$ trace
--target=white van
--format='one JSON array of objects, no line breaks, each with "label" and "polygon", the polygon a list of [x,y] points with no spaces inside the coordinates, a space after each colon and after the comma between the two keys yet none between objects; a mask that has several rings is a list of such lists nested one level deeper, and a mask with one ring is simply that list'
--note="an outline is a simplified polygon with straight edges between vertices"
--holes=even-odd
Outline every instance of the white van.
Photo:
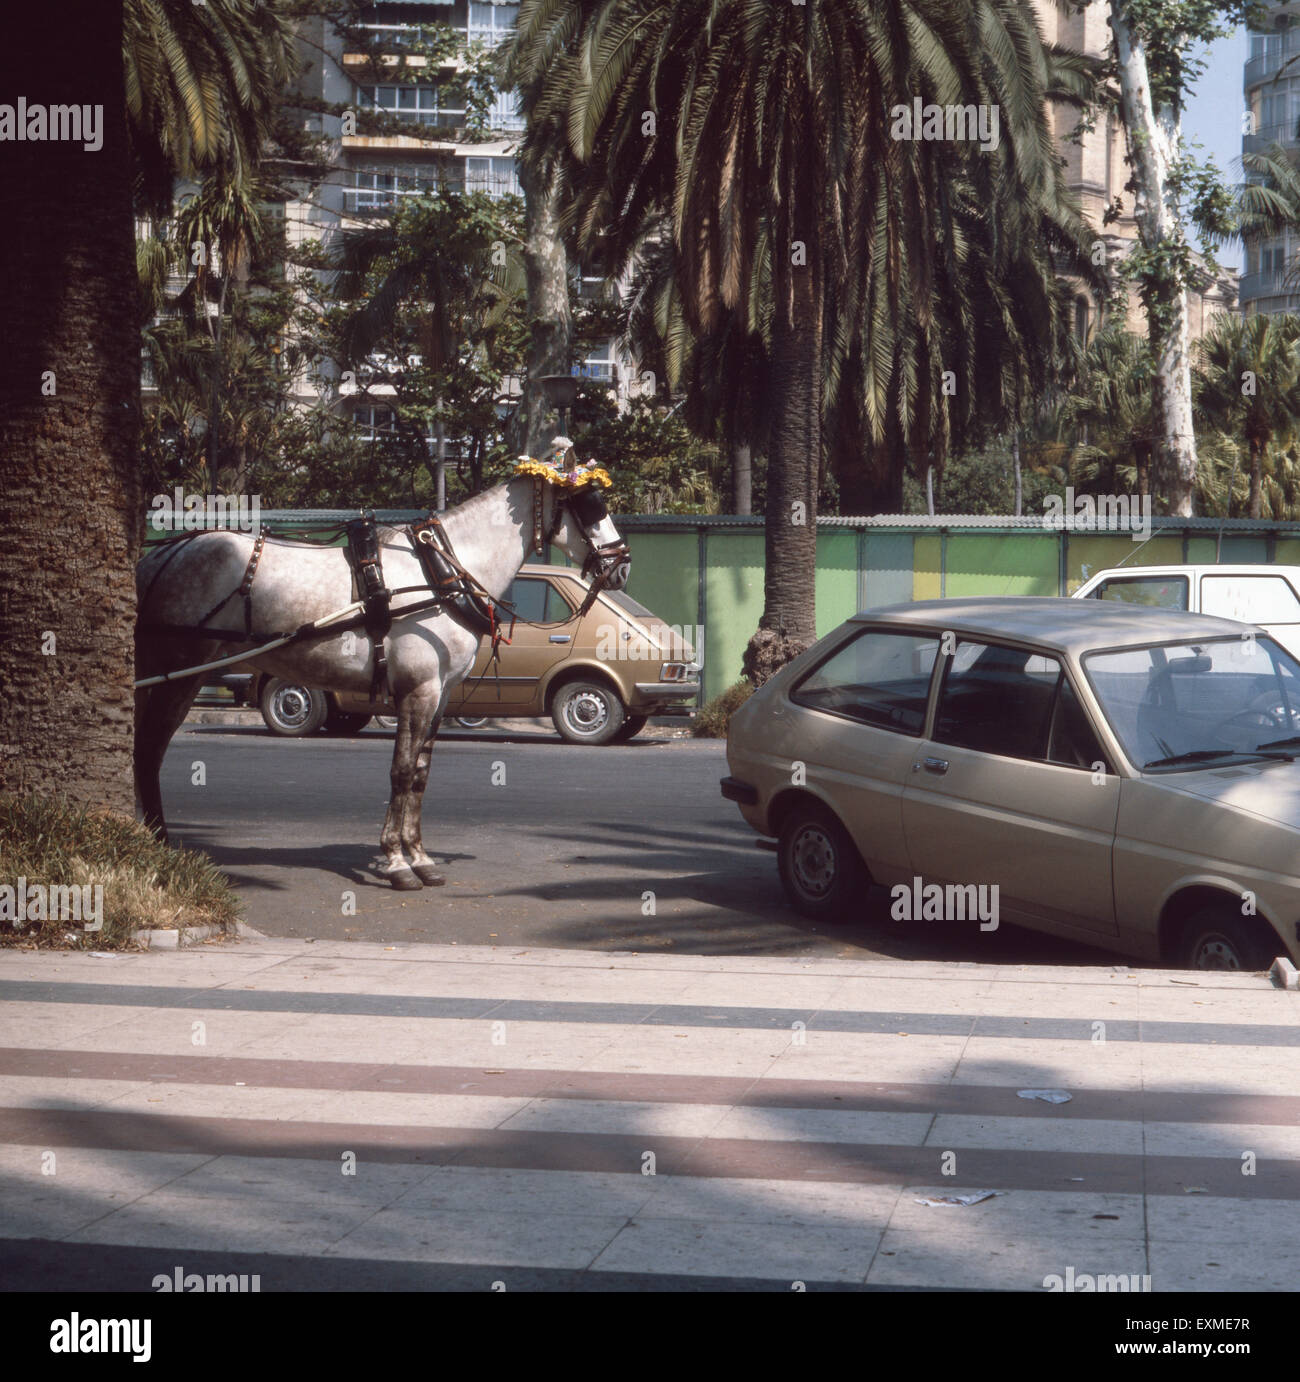
[{"label": "white van", "polygon": [[1295,657],[1300,658],[1300,567],[1273,565],[1188,565],[1177,565],[1109,568],[1096,573],[1074,593],[1074,598],[1089,598],[1214,615],[1261,626]]}]

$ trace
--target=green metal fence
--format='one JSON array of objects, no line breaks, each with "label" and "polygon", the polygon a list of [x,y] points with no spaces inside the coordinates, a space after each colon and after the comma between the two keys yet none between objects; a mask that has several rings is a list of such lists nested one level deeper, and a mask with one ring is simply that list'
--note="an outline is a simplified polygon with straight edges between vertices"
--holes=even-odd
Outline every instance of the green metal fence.
[{"label": "green metal fence", "polygon": [[[1046,527],[1042,518],[882,516],[819,519],[817,536],[816,625],[820,636],[862,608],[912,600],[981,595],[1068,595],[1094,572],[1109,566],[1179,563],[1300,563],[1300,524],[1235,520],[1154,518],[1151,539],[1138,543],[1126,532]],[[711,698],[739,678],[743,651],[762,614],[764,577],[764,528],[760,517],[624,515],[615,518],[633,553],[628,593],[682,632],[702,656],[704,698]],[[316,511],[263,511],[260,520],[279,529],[341,521],[355,513]],[[407,523],[422,515],[415,511],[389,510],[376,514],[382,523]],[[550,558],[562,565],[566,559],[556,550]]]}]

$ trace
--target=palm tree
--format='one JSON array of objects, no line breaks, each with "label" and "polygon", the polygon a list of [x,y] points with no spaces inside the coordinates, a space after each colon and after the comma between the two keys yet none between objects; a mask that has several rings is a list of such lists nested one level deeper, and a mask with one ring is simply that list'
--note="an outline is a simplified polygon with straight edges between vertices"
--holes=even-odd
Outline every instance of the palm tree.
[{"label": "palm tree", "polygon": [[[1045,116],[1047,58],[1029,7],[1007,0],[864,0],[772,6],[748,0],[682,0],[670,6],[647,0],[526,0],[520,14],[516,55],[534,86],[524,92],[530,129],[566,131],[576,196],[572,216],[578,248],[596,248],[618,263],[650,214],[670,213],[685,322],[699,339],[715,333],[730,316],[748,322],[755,291],[769,320],[765,390],[769,405],[765,606],[760,629],[787,634],[795,647],[813,639],[816,518],[828,359],[855,362],[868,428],[883,434],[889,412],[879,404],[903,391],[895,416],[905,418],[913,447],[943,440],[942,409],[917,404],[926,391],[948,399],[933,308],[936,280],[980,268],[980,254],[964,255],[965,215],[982,208],[998,253],[985,261],[1005,276],[1002,296],[967,293],[969,324],[989,306],[998,318],[991,339],[1017,331],[1051,336],[1050,298],[1041,271],[1029,279],[1024,307],[1010,301],[1027,227],[1040,234],[1039,211],[1060,183]],[[911,110],[914,95],[926,102],[1000,110],[998,149],[961,160],[970,194],[955,196],[952,147],[933,140],[899,138],[895,111]],[[1002,363],[970,348],[953,370],[960,385],[1002,378]]]},{"label": "palm tree", "polygon": [[1148,344],[1126,328],[1111,324],[1099,331],[1088,345],[1076,386],[1061,399],[1057,414],[1060,427],[1074,433],[1076,439],[1072,478],[1103,481],[1113,490],[1127,487],[1129,474],[1140,498],[1150,495],[1152,463],[1160,435],[1153,390],[1154,368]]},{"label": "palm tree", "polygon": [[1249,518],[1263,517],[1265,467],[1275,442],[1291,440],[1300,424],[1300,318],[1289,314],[1257,314],[1244,318],[1224,314],[1216,318],[1200,345],[1196,376],[1199,408],[1214,425],[1244,441],[1250,461]]}]

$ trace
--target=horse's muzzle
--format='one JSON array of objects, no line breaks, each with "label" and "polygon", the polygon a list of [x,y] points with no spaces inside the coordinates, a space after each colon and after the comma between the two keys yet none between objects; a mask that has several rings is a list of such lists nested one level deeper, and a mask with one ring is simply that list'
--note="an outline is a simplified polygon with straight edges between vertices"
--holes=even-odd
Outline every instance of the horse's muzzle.
[{"label": "horse's muzzle", "polygon": [[589,578],[598,576],[602,588],[620,590],[624,588],[630,576],[630,554],[624,542],[593,551],[584,563],[582,572]]}]

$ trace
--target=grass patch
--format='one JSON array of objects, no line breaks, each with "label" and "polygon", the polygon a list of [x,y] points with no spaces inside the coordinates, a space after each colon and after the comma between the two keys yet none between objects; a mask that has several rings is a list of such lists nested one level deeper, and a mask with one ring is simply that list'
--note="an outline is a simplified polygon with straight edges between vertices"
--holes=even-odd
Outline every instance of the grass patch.
[{"label": "grass patch", "polygon": [[[0,944],[99,950],[132,948],[135,930],[215,924],[233,930],[241,906],[230,884],[206,855],[161,844],[145,826],[115,813],[96,811],[42,794],[0,794]],[[17,898],[8,896],[23,878],[27,895],[34,884],[44,892],[47,912],[73,888],[102,888],[102,894],[84,894],[88,911],[100,895],[102,929],[87,932],[83,921],[46,918],[15,921]]]},{"label": "grass patch", "polygon": [[752,695],[755,688],[747,679],[741,679],[708,702],[696,714],[693,721],[693,736],[701,738],[726,738],[731,715]]}]

